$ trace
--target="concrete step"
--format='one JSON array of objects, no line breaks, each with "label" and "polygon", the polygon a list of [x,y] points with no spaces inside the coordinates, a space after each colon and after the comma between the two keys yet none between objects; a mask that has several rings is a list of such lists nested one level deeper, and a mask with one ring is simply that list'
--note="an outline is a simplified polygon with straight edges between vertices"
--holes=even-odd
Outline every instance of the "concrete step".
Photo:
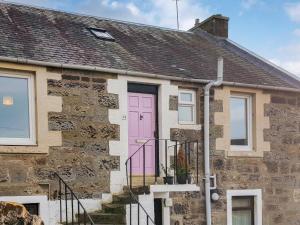
[{"label": "concrete step", "polygon": [[125,215],[126,213],[126,206],[123,204],[122,204],[107,203],[102,205],[102,211],[105,213],[107,213],[120,214]]},{"label": "concrete step", "polygon": [[112,203],[115,204],[121,204],[125,205],[127,204],[134,203],[134,201],[130,195],[129,193],[122,193],[124,194],[117,195],[113,195],[113,199]]},{"label": "concrete step", "polygon": [[[89,213],[90,216],[94,222],[94,223],[101,224],[114,224],[112,225],[119,224],[125,224],[126,222],[126,216],[121,214],[105,213],[104,213],[101,211],[97,212]],[[83,215],[80,215],[79,218],[79,222],[83,222]]]},{"label": "concrete step", "polygon": [[[140,186],[135,186],[131,188],[131,190],[135,195],[148,194],[150,193],[150,186],[144,186],[146,187]],[[129,186],[125,186],[124,185],[123,190],[125,193],[128,192],[129,192]]]}]

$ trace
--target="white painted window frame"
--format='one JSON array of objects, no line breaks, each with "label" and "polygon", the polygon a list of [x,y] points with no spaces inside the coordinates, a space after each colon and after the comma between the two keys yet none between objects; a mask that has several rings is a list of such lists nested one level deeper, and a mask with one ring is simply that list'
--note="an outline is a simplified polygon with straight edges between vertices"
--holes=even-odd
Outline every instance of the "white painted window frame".
[{"label": "white painted window frame", "polygon": [[9,145],[13,146],[20,145],[36,145],[36,118],[35,113],[36,109],[35,104],[35,95],[34,76],[32,75],[25,75],[13,74],[0,73],[0,77],[20,78],[29,80],[28,81],[28,89],[29,109],[29,121],[30,137],[28,138],[1,138],[0,136],[0,145]]},{"label": "white painted window frame", "polygon": [[[188,125],[192,125],[196,124],[196,92],[192,90],[180,89],[179,88],[178,103],[178,109],[181,105],[184,106],[192,106],[192,110],[193,116],[192,121],[180,121],[179,118],[179,109],[178,112],[178,122],[179,124]],[[180,96],[183,93],[191,94],[192,96],[192,101],[181,101]]]},{"label": "white painted window frame", "polygon": [[227,225],[232,225],[232,197],[251,196],[255,197],[254,198],[254,225],[262,225],[262,190],[260,189],[248,189],[244,190],[227,190]]},{"label": "white painted window frame", "polygon": [[[240,94],[232,93],[230,96],[230,100],[231,98],[235,98],[246,99],[247,101],[247,127],[248,141],[248,145],[230,145],[230,149],[233,151],[253,151],[253,128],[252,130],[253,124],[254,119],[253,121],[252,113],[253,109],[252,104],[253,99],[251,95],[245,94]],[[230,123],[230,125],[230,134],[231,134],[231,130],[232,128]],[[231,109],[229,106],[230,110],[230,116],[231,114]],[[231,136],[230,137],[230,143],[231,141]]]}]

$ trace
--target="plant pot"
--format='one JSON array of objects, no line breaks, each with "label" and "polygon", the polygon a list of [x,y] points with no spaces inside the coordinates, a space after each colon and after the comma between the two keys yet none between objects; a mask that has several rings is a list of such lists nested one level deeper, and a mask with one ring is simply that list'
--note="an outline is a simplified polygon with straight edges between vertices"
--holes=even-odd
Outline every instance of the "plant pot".
[{"label": "plant pot", "polygon": [[165,184],[173,184],[174,179],[173,176],[166,176],[168,177],[163,177],[164,183]]},{"label": "plant pot", "polygon": [[186,174],[181,174],[183,175],[177,175],[177,183],[180,184],[186,184],[187,182],[187,178]]},{"label": "plant pot", "polygon": [[177,175],[177,183],[180,184],[191,184],[192,176],[190,174],[186,175],[187,174],[183,174],[181,175]]}]

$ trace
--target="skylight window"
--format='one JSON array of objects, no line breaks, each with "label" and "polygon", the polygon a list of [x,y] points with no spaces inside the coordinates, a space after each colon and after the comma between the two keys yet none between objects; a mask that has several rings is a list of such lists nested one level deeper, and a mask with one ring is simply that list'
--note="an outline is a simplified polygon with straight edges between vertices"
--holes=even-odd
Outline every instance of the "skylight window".
[{"label": "skylight window", "polygon": [[89,28],[90,32],[96,37],[100,39],[108,40],[113,41],[115,40],[112,35],[110,35],[107,31],[103,29],[93,28]]}]

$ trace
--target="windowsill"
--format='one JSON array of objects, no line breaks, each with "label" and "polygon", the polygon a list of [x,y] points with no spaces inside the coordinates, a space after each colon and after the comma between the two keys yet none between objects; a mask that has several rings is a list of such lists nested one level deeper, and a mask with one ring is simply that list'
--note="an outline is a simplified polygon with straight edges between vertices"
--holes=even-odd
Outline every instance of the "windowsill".
[{"label": "windowsill", "polygon": [[11,141],[11,143],[1,143],[0,141],[0,146],[37,146],[37,143],[35,141],[21,142],[17,142]]},{"label": "windowsill", "polygon": [[195,184],[175,184],[167,185],[169,184],[165,184],[163,185],[151,185],[150,188],[150,192],[156,192],[154,193],[161,192],[181,192],[196,191],[200,191],[200,187]]},{"label": "windowsill", "polygon": [[263,157],[263,151],[255,151],[251,150],[253,151],[239,150],[232,150],[228,151],[227,155],[230,157],[251,157],[256,158],[260,157],[259,158]]},{"label": "windowsill", "polygon": [[178,126],[178,128],[182,129],[186,129],[201,130],[202,128],[202,124],[189,124],[179,123]]}]

